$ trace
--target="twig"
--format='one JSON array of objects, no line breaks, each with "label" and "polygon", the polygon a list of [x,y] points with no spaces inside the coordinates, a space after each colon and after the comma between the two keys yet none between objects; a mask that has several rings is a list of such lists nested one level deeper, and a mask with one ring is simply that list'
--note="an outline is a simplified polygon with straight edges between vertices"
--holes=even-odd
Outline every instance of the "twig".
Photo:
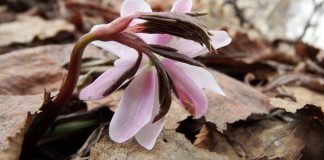
[{"label": "twig", "polygon": [[313,2],[315,5],[314,9],[310,16],[302,33],[297,39],[296,41],[298,41],[302,40],[302,39],[305,35],[308,29],[312,26],[311,22],[314,16],[319,9],[323,6],[324,2],[324,1],[319,2],[321,3],[316,4],[316,3],[314,0]]}]

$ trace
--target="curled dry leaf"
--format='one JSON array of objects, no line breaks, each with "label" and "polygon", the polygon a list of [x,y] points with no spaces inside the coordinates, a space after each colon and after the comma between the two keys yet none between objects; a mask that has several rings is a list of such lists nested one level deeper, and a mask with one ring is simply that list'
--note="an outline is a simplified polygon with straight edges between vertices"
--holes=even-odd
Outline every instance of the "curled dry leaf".
[{"label": "curled dry leaf", "polygon": [[134,139],[124,143],[120,144],[112,142],[107,136],[105,137],[91,150],[90,159],[101,160],[111,160],[109,159],[120,160],[129,159],[138,160],[161,159],[180,160],[197,159],[195,160],[212,159],[222,160],[229,159],[225,156],[221,156],[215,153],[210,152],[206,150],[200,149],[193,146],[184,136],[179,133],[177,133],[173,130],[163,130],[156,143],[154,147],[151,151],[146,150],[138,145]]},{"label": "curled dry leaf", "polygon": [[275,88],[280,86],[289,84],[294,82],[298,82],[301,85],[316,91],[323,92],[324,92],[324,80],[322,77],[314,75],[302,73],[288,73],[290,74],[286,74],[279,76],[273,80],[264,87],[263,91],[268,91]]},{"label": "curled dry leaf", "polygon": [[0,25],[0,47],[7,46],[11,44],[26,44],[31,42],[36,38],[42,40],[53,37],[58,33],[62,31],[72,32],[75,28],[73,25],[68,22],[64,20],[51,20],[47,21],[39,17],[33,17],[23,16],[18,18],[18,20],[13,22],[7,23]]}]

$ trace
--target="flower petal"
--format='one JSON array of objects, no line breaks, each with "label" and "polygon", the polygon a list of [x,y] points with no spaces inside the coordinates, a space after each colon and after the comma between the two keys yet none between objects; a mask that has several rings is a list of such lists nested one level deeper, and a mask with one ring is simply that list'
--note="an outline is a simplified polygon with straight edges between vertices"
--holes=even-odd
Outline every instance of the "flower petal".
[{"label": "flower petal", "polygon": [[194,54],[202,50],[203,48],[203,46],[198,43],[194,41],[181,38],[173,38],[171,42],[169,43],[169,47],[177,49],[179,53],[184,54],[190,57],[193,57]]},{"label": "flower petal", "polygon": [[[227,45],[231,42],[231,38],[229,36],[227,32],[223,31],[211,31],[209,32],[213,34],[213,36],[211,36],[211,40],[212,40],[211,42],[214,48],[217,49],[223,47]],[[191,54],[191,57],[196,57],[200,55],[202,55],[208,53],[208,50],[205,46],[201,51]]]},{"label": "flower petal", "polygon": [[160,35],[156,35],[155,42],[153,41],[154,42],[150,44],[152,44],[165,45],[169,43],[172,39],[173,37],[172,35],[164,34],[158,34]]},{"label": "flower petal", "polygon": [[167,59],[163,59],[162,63],[170,75],[172,79],[179,96],[180,100],[181,103],[193,114],[194,118],[199,118],[203,116],[206,113],[208,104],[207,99],[201,88],[187,75],[180,69],[176,63],[171,60]]},{"label": "flower petal", "polygon": [[155,87],[157,80],[155,75],[156,71],[152,69],[146,69],[135,77],[126,89],[124,94],[114,115],[110,123],[109,130],[109,135],[112,140],[119,143],[123,142],[127,140],[133,136],[151,120],[154,102],[155,94]]},{"label": "flower petal", "polygon": [[177,62],[178,67],[190,77],[200,88],[204,88],[209,90],[220,95],[225,96],[225,94],[224,92],[217,83],[212,74],[205,69],[201,67],[194,66],[179,62],[178,64]]},{"label": "flower petal", "polygon": [[177,0],[174,4],[171,10],[173,12],[179,12],[186,13],[191,11],[192,5],[192,0]]},{"label": "flower petal", "polygon": [[215,49],[217,49],[223,47],[227,45],[231,42],[231,39],[226,31],[210,31],[210,34],[211,32],[213,36],[211,36],[212,44]]},{"label": "flower petal", "polygon": [[79,98],[83,100],[96,100],[104,98],[106,96],[103,96],[105,91],[117,81],[122,74],[126,71],[132,66],[134,65],[136,59],[120,59],[116,61],[118,61],[124,65],[116,65],[112,68],[106,71],[97,78],[93,83],[86,87],[82,89],[82,91],[80,93]]},{"label": "flower petal", "polygon": [[152,113],[151,121],[142,128],[135,136],[136,139],[138,143],[147,149],[150,150],[152,149],[159,135],[162,130],[165,123],[165,117],[162,118],[156,122],[152,124],[152,122],[154,118],[159,112],[160,107],[159,103],[158,90],[158,83],[156,83],[156,88],[153,112]]},{"label": "flower petal", "polygon": [[126,16],[131,14],[137,11],[146,12],[152,12],[152,10],[149,4],[147,3],[143,0],[127,0],[123,1],[123,2],[121,6],[120,13],[121,16]]},{"label": "flower petal", "polygon": [[[198,43],[191,40],[183,39],[184,38],[181,38],[177,39],[173,39],[170,44],[170,47],[176,48],[179,52],[193,58],[194,57],[208,53],[208,49],[204,46],[202,46]],[[227,33],[228,32],[222,31],[209,31],[214,35],[212,36],[211,37],[211,42],[215,49],[217,49],[227,45],[231,42],[231,39]]]},{"label": "flower petal", "polygon": [[129,59],[134,59],[137,55],[137,51],[132,48],[129,47],[124,45],[117,42],[111,41],[107,42],[99,41],[95,41],[91,43],[93,44],[112,53],[117,56],[124,59],[124,58]]},{"label": "flower petal", "polygon": [[[113,41],[103,42],[105,41],[100,41],[96,40],[98,41],[93,41],[91,44],[95,45],[110,52],[119,57],[125,59],[123,58],[135,59],[137,55],[137,51],[132,48],[129,47],[119,43]],[[91,28],[90,32],[92,32],[99,28],[100,27],[107,24],[99,24],[101,25],[96,25]]]}]

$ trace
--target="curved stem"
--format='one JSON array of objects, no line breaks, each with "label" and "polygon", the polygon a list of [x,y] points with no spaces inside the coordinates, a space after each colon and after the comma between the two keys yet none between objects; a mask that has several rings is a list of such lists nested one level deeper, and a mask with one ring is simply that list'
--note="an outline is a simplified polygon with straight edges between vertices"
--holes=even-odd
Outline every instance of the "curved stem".
[{"label": "curved stem", "polygon": [[61,87],[61,88],[56,98],[52,101],[57,104],[61,104],[64,103],[70,99],[76,86],[80,72],[83,52],[87,45],[91,42],[95,40],[96,40],[96,36],[95,32],[91,32],[87,34],[86,34],[80,38],[73,48],[72,53],[70,59],[69,68],[67,76]]},{"label": "curved stem", "polygon": [[24,140],[22,146],[22,151],[20,155],[20,159],[32,159],[32,154],[38,141],[52,124],[60,113],[62,109],[72,96],[74,90],[77,83],[81,67],[83,51],[90,42],[96,40],[96,35],[94,31],[90,33],[86,34],[79,39],[73,48],[70,60],[69,70],[66,78],[61,87],[57,96],[53,101],[45,102],[44,103],[41,109],[42,111],[33,119],[32,123],[26,132],[24,136]]}]

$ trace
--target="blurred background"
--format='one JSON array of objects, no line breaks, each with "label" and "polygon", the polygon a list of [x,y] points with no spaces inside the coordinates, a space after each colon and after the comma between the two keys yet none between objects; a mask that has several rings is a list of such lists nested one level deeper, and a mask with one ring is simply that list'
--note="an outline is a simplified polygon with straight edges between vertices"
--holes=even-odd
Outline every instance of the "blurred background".
[{"label": "blurred background", "polygon": [[[220,28],[225,27],[230,28],[252,30],[257,32],[267,39],[271,41],[278,39],[282,39],[294,41],[301,40],[320,48],[323,48],[324,37],[323,34],[324,21],[323,14],[323,0],[230,0],[194,0],[194,12],[205,12],[210,14],[204,18],[207,25],[212,28]],[[0,0],[0,23],[3,24],[15,21],[23,16],[36,16],[44,18],[46,20],[59,19],[63,19],[74,25],[77,31],[86,32],[92,25],[100,23],[107,23],[116,17],[122,0],[29,0]],[[174,0],[147,0],[152,6],[155,11],[160,11],[169,10]],[[2,25],[0,33],[2,38],[6,33]],[[2,42],[6,40],[1,39],[0,46],[8,46],[7,42]],[[36,22],[34,28],[36,29],[38,24]],[[12,43],[19,44],[19,41]]]}]

